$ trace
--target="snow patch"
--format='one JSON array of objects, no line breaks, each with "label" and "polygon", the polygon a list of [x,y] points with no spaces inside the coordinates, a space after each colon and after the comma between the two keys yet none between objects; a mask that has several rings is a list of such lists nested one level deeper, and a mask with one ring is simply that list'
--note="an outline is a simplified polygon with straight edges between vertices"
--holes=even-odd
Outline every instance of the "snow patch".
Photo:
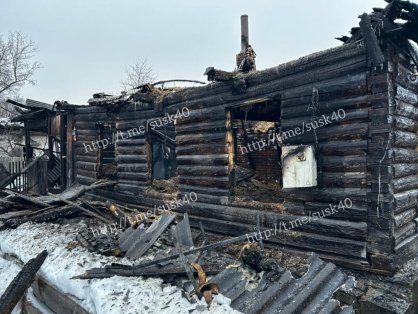
[{"label": "snow patch", "polygon": [[[190,304],[181,294],[181,290],[177,287],[165,284],[158,278],[145,279],[141,277],[115,277],[104,279],[82,280],[70,278],[81,274],[91,268],[102,267],[113,262],[132,265],[132,262],[125,258],[107,257],[90,252],[83,248],[74,244],[76,235],[81,228],[85,228],[85,224],[81,222],[73,225],[39,224],[26,223],[13,230],[7,230],[0,232],[0,252],[17,255],[24,263],[46,249],[49,254],[45,262],[39,271],[40,275],[63,292],[70,296],[90,313],[104,314],[111,313],[165,313],[169,314],[178,313],[189,313],[197,307],[201,309],[206,308],[206,302],[202,300],[195,304]],[[239,313],[229,306],[230,302],[223,297],[215,297],[209,311],[195,311],[202,313]],[[8,265],[12,269],[7,271],[7,277],[12,279],[20,269],[9,262]],[[5,280],[0,280],[0,292],[3,284]]]}]

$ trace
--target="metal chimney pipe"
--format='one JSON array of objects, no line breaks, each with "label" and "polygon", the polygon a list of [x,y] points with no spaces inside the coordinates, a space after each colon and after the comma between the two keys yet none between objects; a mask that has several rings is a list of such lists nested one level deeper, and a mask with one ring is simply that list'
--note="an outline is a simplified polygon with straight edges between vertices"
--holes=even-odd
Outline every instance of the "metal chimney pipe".
[{"label": "metal chimney pipe", "polygon": [[248,15],[242,15],[241,18],[241,51],[245,51],[249,44],[249,32],[248,19]]}]

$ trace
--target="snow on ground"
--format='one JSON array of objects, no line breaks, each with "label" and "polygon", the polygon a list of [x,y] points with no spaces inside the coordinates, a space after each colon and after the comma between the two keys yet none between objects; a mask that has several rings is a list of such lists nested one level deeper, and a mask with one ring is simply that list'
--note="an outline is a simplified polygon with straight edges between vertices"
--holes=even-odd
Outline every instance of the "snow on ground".
[{"label": "snow on ground", "polygon": [[[68,225],[46,224],[37,224],[27,223],[14,230],[7,230],[0,232],[0,255],[5,253],[17,255],[24,263],[46,249],[49,254],[39,273],[61,291],[70,295],[90,313],[171,313],[188,313],[197,307],[202,310],[206,305],[204,299],[196,304],[191,304],[181,296],[181,290],[177,287],[165,284],[158,278],[145,279],[141,277],[114,277],[106,279],[82,280],[69,278],[82,274],[90,268],[101,267],[112,262],[132,264],[129,260],[124,258],[108,257],[89,252],[75,243],[76,230],[85,227],[84,222]],[[210,310],[198,313],[240,313],[230,308],[223,296],[215,297]],[[5,275],[10,278],[20,270],[9,264],[12,262],[1,261],[8,266]],[[1,270],[0,291],[1,292],[4,273]]]},{"label": "snow on ground", "polygon": [[[21,269],[16,265],[12,262],[6,260],[0,257],[0,296],[3,294],[9,285],[19,272]],[[13,314],[15,314],[20,313],[20,309],[21,307],[20,302],[14,309],[12,313]]]}]

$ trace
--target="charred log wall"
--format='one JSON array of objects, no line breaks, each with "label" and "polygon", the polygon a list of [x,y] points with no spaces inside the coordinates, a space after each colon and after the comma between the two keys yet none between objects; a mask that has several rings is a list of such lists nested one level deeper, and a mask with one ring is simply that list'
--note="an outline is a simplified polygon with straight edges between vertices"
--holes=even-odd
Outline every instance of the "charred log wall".
[{"label": "charred log wall", "polygon": [[116,147],[117,175],[118,183],[115,191],[133,194],[139,194],[150,185],[152,164],[150,148],[147,141],[146,130],[147,120],[157,116],[157,113],[153,110],[136,110],[133,108],[128,108],[125,111],[118,114],[116,122],[116,128],[119,136]]},{"label": "charred log wall", "polygon": [[97,123],[101,122],[108,123],[112,123],[112,116],[106,108],[102,107],[89,107],[87,108],[80,108],[75,110],[73,118],[75,122],[76,134],[76,139],[74,142],[74,163],[76,179],[80,184],[88,185],[98,180],[99,178],[99,171],[100,165],[98,144],[103,145],[97,142],[99,140]]},{"label": "charred log wall", "polygon": [[[294,62],[245,77],[247,90],[240,94],[233,93],[233,83],[216,83],[210,86],[197,88],[167,96],[165,100],[168,110],[174,111],[180,106],[186,106],[191,110],[190,117],[176,124],[178,170],[181,194],[193,191],[198,194],[198,201],[179,210],[188,212],[192,217],[205,217],[205,225],[209,230],[237,235],[253,230],[258,215],[264,227],[273,228],[283,222],[289,222],[315,211],[324,209],[349,197],[353,202],[352,208],[327,218],[299,226],[290,232],[284,232],[271,237],[268,241],[291,247],[337,255],[339,259],[366,261],[368,194],[370,190],[367,179],[370,173],[367,168],[368,143],[371,105],[374,101],[387,102],[387,92],[382,91],[373,95],[368,84],[369,74],[364,47],[344,46],[300,59]],[[318,90],[319,97],[317,118],[343,109],[346,115],[342,120],[317,130],[321,183],[321,187],[314,189],[296,189],[286,191],[286,201],[281,213],[272,211],[269,204],[259,206],[234,202],[228,197],[231,193],[230,162],[230,144],[227,114],[228,109],[251,99],[281,96],[281,122],[285,132],[312,120],[313,115],[308,109],[312,102],[313,89]],[[288,139],[287,144],[316,144],[312,132]]]},{"label": "charred log wall", "polygon": [[411,60],[407,53],[399,48],[393,48],[390,66],[391,120],[391,126],[392,130],[391,139],[388,175],[389,179],[387,189],[393,192],[393,222],[391,232],[393,238],[392,243],[397,256],[401,258],[405,247],[409,246],[413,240],[417,238],[417,207],[418,185],[418,154],[417,150],[418,138],[417,134],[418,128],[418,81],[410,78],[412,73],[410,68]]}]

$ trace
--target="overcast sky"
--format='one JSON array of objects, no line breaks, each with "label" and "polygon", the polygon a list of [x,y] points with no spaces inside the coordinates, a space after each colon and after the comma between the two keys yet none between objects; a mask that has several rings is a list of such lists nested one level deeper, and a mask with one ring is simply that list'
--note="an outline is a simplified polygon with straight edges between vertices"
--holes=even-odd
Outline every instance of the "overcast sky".
[{"label": "overcast sky", "polygon": [[119,93],[126,68],[138,59],[146,59],[158,75],[158,80],[173,79],[186,79],[205,80],[203,73],[207,66],[233,71],[235,64],[235,55],[240,49],[240,14],[249,14],[250,42],[257,54],[257,69],[265,69],[317,51],[333,47],[340,44],[334,37],[347,34],[352,27],[358,25],[358,16],[364,12],[371,12],[373,7],[383,7],[386,3],[382,0],[183,0],[154,0],[150,1],[130,0],[0,0],[0,34],[7,35],[7,31],[20,31],[36,42],[39,49],[36,58],[43,66],[36,74],[37,85],[25,87],[21,92],[21,96],[51,103],[57,100],[66,100],[71,103],[83,104],[96,92]]}]

